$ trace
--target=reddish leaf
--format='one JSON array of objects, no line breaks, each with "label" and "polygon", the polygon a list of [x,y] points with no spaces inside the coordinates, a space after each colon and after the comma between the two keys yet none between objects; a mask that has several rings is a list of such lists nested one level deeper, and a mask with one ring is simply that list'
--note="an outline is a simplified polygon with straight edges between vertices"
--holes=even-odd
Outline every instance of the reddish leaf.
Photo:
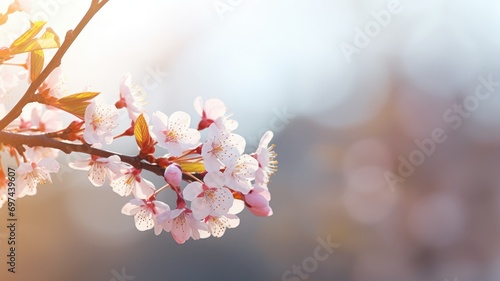
[{"label": "reddish leaf", "polygon": [[134,126],[134,136],[142,154],[146,155],[154,152],[154,147],[155,143],[153,139],[150,134],[148,125],[145,118],[143,114],[141,114],[137,119]]}]

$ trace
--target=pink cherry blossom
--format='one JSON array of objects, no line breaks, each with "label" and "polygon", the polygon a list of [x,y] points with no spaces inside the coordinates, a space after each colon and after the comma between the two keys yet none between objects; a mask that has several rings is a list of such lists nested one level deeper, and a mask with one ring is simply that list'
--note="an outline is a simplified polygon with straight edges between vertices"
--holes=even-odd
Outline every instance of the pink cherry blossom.
[{"label": "pink cherry blossom", "polygon": [[152,200],[139,199],[135,198],[130,201],[122,208],[121,213],[130,216],[134,216],[134,219],[136,227],[139,231],[145,231],[154,228],[155,234],[158,235],[161,233],[163,226],[158,223],[158,216],[165,212],[169,211],[170,209],[168,205],[160,201]]},{"label": "pink cherry blossom", "polygon": [[38,89],[38,92],[41,93],[45,91],[49,91],[49,95],[54,97],[59,98],[65,95],[66,90],[65,88],[66,80],[63,74],[62,67],[58,67],[51,72],[47,78]]},{"label": "pink cherry blossom", "polygon": [[[62,130],[63,126],[60,115],[58,111],[45,109],[43,105],[35,103],[32,103],[25,106],[19,118],[18,118],[11,124],[11,128],[15,128],[20,131],[27,134],[38,134]],[[59,154],[59,150],[51,148],[36,146],[32,147],[27,147],[24,154],[29,162],[37,162],[44,158],[57,158]]]},{"label": "pink cherry blossom", "polygon": [[42,185],[48,182],[52,182],[51,178],[50,173],[55,173],[59,171],[59,163],[55,159],[45,158],[37,162],[25,163],[21,163],[17,170],[16,187],[17,198],[21,198],[27,195],[31,196],[36,195],[37,191],[37,187],[40,183]]},{"label": "pink cherry blossom", "polygon": [[171,233],[174,239],[177,243],[182,244],[186,242],[190,238],[196,240],[200,239],[200,231],[207,231],[208,229],[207,225],[196,219],[193,215],[192,211],[186,208],[182,208],[180,209],[176,209],[164,212],[158,218],[159,223],[163,224],[164,230]]},{"label": "pink cherry blossom", "polygon": [[118,126],[118,119],[119,115],[115,107],[100,103],[96,103],[94,99],[87,107],[85,113],[85,128],[83,136],[85,141],[90,144],[97,144],[95,143],[104,144],[111,144],[113,140],[112,130]]},{"label": "pink cherry blossom", "polygon": [[185,112],[178,111],[173,113],[170,117],[161,112],[155,112],[152,117],[153,132],[160,147],[166,148],[172,156],[179,156],[186,150],[194,148],[198,145],[201,137],[199,132],[195,129],[189,128],[191,120],[191,117]]},{"label": "pink cherry blossom", "polygon": [[114,191],[121,196],[128,196],[132,193],[139,199],[146,199],[153,194],[155,189],[153,184],[149,181],[140,176],[141,170],[130,168],[121,175],[117,176],[110,184]]},{"label": "pink cherry blossom", "polygon": [[205,183],[193,182],[187,185],[184,190],[183,193],[185,199],[191,201],[191,207],[193,211],[193,214],[196,219],[204,219],[208,216],[212,216],[219,217],[228,213],[233,204],[234,199],[230,190],[223,186],[224,182],[224,176],[219,172],[213,172],[207,174],[204,179]]},{"label": "pink cherry blossom", "polygon": [[213,124],[209,127],[207,139],[203,145],[202,150],[202,154],[204,161],[205,169],[210,172],[219,170],[222,164],[229,165],[237,159],[243,152],[245,148],[246,142],[244,138],[227,130],[222,130]]},{"label": "pink cherry blossom", "polygon": [[210,216],[205,219],[205,223],[206,223],[208,227],[208,231],[201,231],[201,238],[206,238],[211,235],[217,238],[219,238],[223,236],[227,228],[231,229],[232,228],[236,228],[240,224],[240,220],[237,215],[231,214],[227,214],[220,217],[216,217]]},{"label": "pink cherry blossom", "polygon": [[272,215],[273,211],[269,204],[270,200],[271,200],[271,196],[269,192],[266,188],[259,186],[255,186],[245,197],[245,202],[247,206],[252,213],[257,216],[267,217]]},{"label": "pink cherry blossom", "polygon": [[252,188],[251,182],[255,177],[255,173],[259,167],[256,159],[249,155],[246,154],[242,155],[235,161],[228,166],[224,172],[226,179],[226,185],[230,188],[236,191],[242,192],[243,194],[247,194]]},{"label": "pink cherry blossom", "polygon": [[209,99],[203,105],[203,100],[201,97],[197,97],[194,102],[194,107],[196,111],[202,118],[198,125],[198,130],[202,130],[209,127],[213,123],[219,118],[223,117],[227,112],[227,108],[221,100],[217,99]]},{"label": "pink cherry blossom", "polygon": [[235,120],[229,118],[231,117],[223,116],[225,117],[221,117],[215,120],[213,124],[215,124],[219,129],[224,130],[231,132],[237,129],[239,125],[239,123]]},{"label": "pink cherry blossom", "polygon": [[53,158],[53,159],[57,158],[59,154],[59,150],[45,147],[37,146],[33,146],[35,147],[27,147],[25,152],[24,153],[24,154],[26,158],[29,162],[37,162],[44,158]]},{"label": "pink cherry blossom", "polygon": [[40,104],[36,104],[32,109],[31,116],[31,126],[37,128],[41,132],[52,132],[57,131],[62,129],[63,127],[61,116],[58,111],[54,110],[43,110],[43,108]]},{"label": "pink cherry blossom", "polygon": [[256,172],[255,183],[259,185],[268,185],[270,176],[277,171],[277,163],[278,163],[275,159],[277,155],[273,150],[274,145],[269,146],[270,141],[273,137],[273,131],[267,131],[262,137],[256,152],[254,156],[257,160],[259,164],[259,168]]},{"label": "pink cherry blossom", "polygon": [[244,209],[245,205],[242,200],[234,200],[233,205],[230,209],[228,213],[220,217],[208,216],[204,221],[207,225],[208,229],[207,231],[201,230],[200,231],[201,238],[206,238],[211,236],[211,235],[217,238],[222,237],[225,232],[227,228],[234,228],[238,226],[240,222],[239,218],[236,215]]},{"label": "pink cherry blossom", "polygon": [[132,85],[131,79],[132,80],[130,73],[125,73],[122,77],[120,85],[120,100],[116,104],[116,108],[126,108],[130,119],[135,122],[140,115],[145,112],[144,106],[145,104],[144,98],[146,97],[145,91],[141,86]]},{"label": "pink cherry blossom", "polygon": [[216,124],[216,126],[223,130],[234,131],[238,126],[238,122],[229,118],[231,116],[226,116],[228,109],[222,101],[218,99],[209,99],[203,105],[203,101],[201,97],[197,97],[194,102],[194,106],[196,111],[202,118],[198,125],[198,130],[202,130],[208,128],[212,124]]},{"label": "pink cherry blossom", "polygon": [[45,109],[42,104],[34,103],[30,103],[24,107],[22,112],[20,116],[11,124],[28,133],[33,132],[41,133],[46,132],[52,132],[57,131],[62,129],[63,127],[61,116],[58,111]]},{"label": "pink cherry blossom", "polygon": [[115,175],[120,173],[120,170],[128,167],[122,162],[121,163],[120,157],[116,155],[113,155],[107,158],[102,158],[95,156],[91,156],[90,158],[69,163],[69,167],[79,170],[83,170],[88,171],[88,177],[91,183],[96,187],[101,186],[104,184],[106,178],[108,178],[110,181],[114,179]]}]

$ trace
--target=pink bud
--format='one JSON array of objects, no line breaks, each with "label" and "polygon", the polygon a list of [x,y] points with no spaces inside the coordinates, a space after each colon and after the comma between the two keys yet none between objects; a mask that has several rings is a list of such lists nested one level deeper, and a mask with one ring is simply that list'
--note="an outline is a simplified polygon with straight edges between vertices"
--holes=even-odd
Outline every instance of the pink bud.
[{"label": "pink bud", "polygon": [[268,206],[264,208],[252,208],[254,207],[249,208],[250,212],[256,216],[264,217],[268,217],[272,215],[273,215],[273,211],[271,207],[269,206]]},{"label": "pink bud", "polygon": [[167,183],[174,187],[180,187],[181,182],[182,178],[182,171],[179,165],[177,164],[170,164],[166,169],[164,175],[164,177]]},{"label": "pink bud", "polygon": [[272,209],[269,204],[270,199],[270,195],[269,191],[260,187],[256,187],[248,193],[245,197],[245,201],[247,206],[249,206],[249,210],[255,215],[264,217],[271,216],[273,213]]}]

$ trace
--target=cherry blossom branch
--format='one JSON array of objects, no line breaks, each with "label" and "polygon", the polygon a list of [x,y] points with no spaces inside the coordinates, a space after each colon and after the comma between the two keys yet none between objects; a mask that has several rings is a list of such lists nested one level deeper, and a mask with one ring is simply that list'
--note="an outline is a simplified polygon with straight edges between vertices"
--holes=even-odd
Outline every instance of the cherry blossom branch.
[{"label": "cherry blossom branch", "polygon": [[[0,131],[0,143],[17,148],[21,147],[25,145],[29,147],[45,147],[57,149],[67,154],[74,152],[84,153],[101,157],[109,157],[113,155],[119,156],[122,162],[128,163],[137,169],[142,169],[147,170],[157,175],[162,176],[164,175],[165,169],[160,166],[151,164],[143,161],[137,156],[130,156],[95,148],[87,144],[76,144],[59,141],[52,138],[47,135],[27,135],[5,132]],[[192,176],[183,175],[183,179],[187,181],[193,181]],[[197,178],[196,175],[193,176]]]},{"label": "cherry blossom branch", "polygon": [[36,92],[37,90],[51,73],[61,64],[62,59],[75,40],[97,12],[110,0],[92,0],[91,6],[80,22],[78,24],[73,30],[69,30],[66,34],[65,40],[54,56],[45,68],[40,74],[35,81],[32,82],[23,96],[7,115],[0,121],[0,130],[2,130],[6,127],[22,113],[22,110],[26,104],[36,101]]}]

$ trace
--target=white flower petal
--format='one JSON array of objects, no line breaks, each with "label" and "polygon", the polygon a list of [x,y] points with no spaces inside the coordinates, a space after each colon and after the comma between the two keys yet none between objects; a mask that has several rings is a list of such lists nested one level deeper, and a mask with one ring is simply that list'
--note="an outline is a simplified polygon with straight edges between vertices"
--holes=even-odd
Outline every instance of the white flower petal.
[{"label": "white flower petal", "polygon": [[210,99],[205,102],[205,106],[204,110],[206,113],[207,118],[210,119],[214,120],[219,118],[223,116],[227,113],[227,109],[225,105],[221,100],[217,99]]},{"label": "white flower petal", "polygon": [[141,231],[145,231],[153,228],[154,226],[153,213],[148,209],[144,207],[145,208],[141,208],[135,215],[134,218],[137,229]]},{"label": "white flower petal", "polygon": [[196,111],[198,115],[202,116],[203,112],[203,101],[201,97],[202,96],[197,96],[194,101],[194,105],[195,111]]},{"label": "white flower petal", "polygon": [[192,201],[192,205],[191,205],[194,217],[199,220],[206,218],[210,213],[211,211],[211,206],[205,202],[204,198],[196,198]]},{"label": "white flower petal", "polygon": [[218,190],[217,190],[215,194],[216,200],[215,204],[212,204],[211,209],[210,215],[216,216],[220,216],[224,215],[228,213],[233,204],[234,199],[230,190],[226,188],[222,188]]},{"label": "white flower petal", "polygon": [[88,173],[88,177],[90,181],[94,186],[98,187],[103,185],[105,181],[107,168],[103,164],[96,162],[91,167]]},{"label": "white flower petal", "polygon": [[144,205],[139,204],[136,199],[133,199],[122,208],[121,213],[127,215],[131,216],[136,214],[141,208]]},{"label": "white flower petal", "polygon": [[154,193],[155,189],[154,184],[149,181],[141,177],[140,182],[136,182],[135,187],[134,191],[133,189],[134,195],[138,198],[142,199],[146,199],[148,198]]},{"label": "white flower petal", "polygon": [[41,160],[38,163],[39,166],[42,167],[49,172],[58,172],[60,167],[59,163],[54,159],[50,158],[45,158]]},{"label": "white flower petal", "polygon": [[89,159],[77,161],[68,163],[68,166],[74,169],[79,170],[89,170],[90,168],[90,164],[92,161],[92,159],[91,158],[87,158]]},{"label": "white flower petal", "polygon": [[193,182],[191,183],[190,183],[184,188],[183,193],[184,198],[189,201],[192,201],[200,195],[203,191],[202,184],[198,182]]},{"label": "white flower petal", "polygon": [[245,209],[245,205],[244,201],[240,200],[233,200],[233,205],[230,209],[228,213],[229,214],[238,214]]},{"label": "white flower petal", "polygon": [[129,174],[125,174],[125,175],[119,177],[111,182],[110,185],[113,189],[114,192],[121,196],[128,196],[130,195],[135,184],[135,180],[133,175]]},{"label": "white flower petal", "polygon": [[204,181],[209,187],[213,187],[222,188],[225,182],[225,179],[224,174],[219,171],[214,171],[216,172],[208,172],[206,176],[205,174]]},{"label": "white flower petal", "polygon": [[169,130],[178,131],[182,131],[189,127],[190,125],[191,119],[190,115],[185,112],[179,111],[172,113],[169,119],[168,128]]}]

